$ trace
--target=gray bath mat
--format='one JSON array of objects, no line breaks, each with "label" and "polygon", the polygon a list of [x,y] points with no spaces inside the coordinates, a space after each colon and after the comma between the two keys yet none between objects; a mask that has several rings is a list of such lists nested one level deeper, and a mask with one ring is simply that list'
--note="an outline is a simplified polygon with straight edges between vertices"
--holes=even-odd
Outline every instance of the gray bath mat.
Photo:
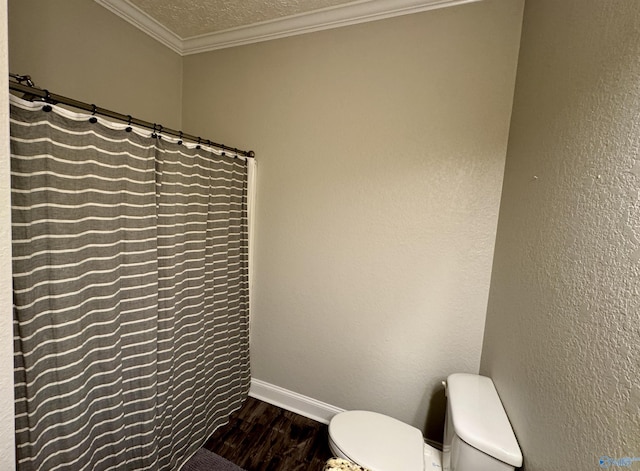
[{"label": "gray bath mat", "polygon": [[197,451],[187,463],[182,467],[181,471],[246,471],[233,463],[208,450],[202,448]]}]

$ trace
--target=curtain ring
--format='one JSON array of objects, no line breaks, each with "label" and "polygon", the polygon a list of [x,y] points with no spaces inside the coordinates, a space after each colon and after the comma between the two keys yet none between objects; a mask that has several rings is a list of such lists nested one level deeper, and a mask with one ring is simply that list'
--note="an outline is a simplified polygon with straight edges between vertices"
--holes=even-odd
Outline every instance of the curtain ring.
[{"label": "curtain ring", "polygon": [[201,147],[201,139],[199,136],[198,139],[196,149],[200,149]]},{"label": "curtain ring", "polygon": [[89,120],[89,122],[93,124],[97,123],[97,119],[95,116],[97,109],[96,105],[94,104],[92,104],[92,115]]},{"label": "curtain ring", "polygon": [[178,145],[182,145],[183,141],[182,139],[183,137],[183,132],[181,131],[179,131],[179,139],[177,143]]},{"label": "curtain ring", "polygon": [[132,121],[132,117],[131,115],[127,115],[128,120],[127,122],[127,126],[125,130],[127,132],[132,132],[131,121]]},{"label": "curtain ring", "polygon": [[158,124],[158,138],[160,139],[162,138],[161,134],[163,129],[163,126],[160,124]]},{"label": "curtain ring", "polygon": [[45,94],[44,100],[46,104],[43,106],[42,111],[46,112],[50,112],[52,111],[52,107],[47,103],[50,103],[50,92],[46,89],[43,90]]},{"label": "curtain ring", "polygon": [[157,136],[156,131],[157,124],[155,122],[153,125],[153,129],[151,137],[154,138],[158,137]]}]

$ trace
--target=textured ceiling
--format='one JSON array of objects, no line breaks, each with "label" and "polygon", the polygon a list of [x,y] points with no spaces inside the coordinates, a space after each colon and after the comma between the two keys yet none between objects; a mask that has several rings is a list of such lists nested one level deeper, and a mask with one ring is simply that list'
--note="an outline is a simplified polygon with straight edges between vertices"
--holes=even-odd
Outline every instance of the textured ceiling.
[{"label": "textured ceiling", "polygon": [[182,0],[178,2],[174,0],[130,0],[131,3],[181,38],[186,38],[276,19],[309,12],[325,8],[352,3],[363,3],[350,0],[203,0]]}]

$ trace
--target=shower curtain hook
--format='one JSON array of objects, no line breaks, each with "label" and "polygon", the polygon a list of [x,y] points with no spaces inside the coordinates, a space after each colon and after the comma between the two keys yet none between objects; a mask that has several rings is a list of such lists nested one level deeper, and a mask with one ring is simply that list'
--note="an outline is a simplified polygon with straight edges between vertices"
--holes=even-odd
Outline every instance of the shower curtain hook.
[{"label": "shower curtain hook", "polygon": [[89,122],[93,124],[97,123],[97,119],[95,116],[97,109],[96,105],[94,104],[92,104],[92,115],[89,120]]},{"label": "shower curtain hook", "polygon": [[42,109],[44,112],[48,112],[52,111],[52,107],[48,104],[50,101],[50,92],[46,89],[44,89],[45,96],[44,99],[47,104],[44,105]]},{"label": "shower curtain hook", "polygon": [[159,128],[158,129],[158,138],[160,139],[162,138],[161,134],[163,129],[163,126],[160,124],[158,124]]},{"label": "shower curtain hook", "polygon": [[198,143],[196,147],[196,149],[201,149],[201,139],[202,138],[198,137],[198,141],[197,141]]},{"label": "shower curtain hook", "polygon": [[181,131],[179,131],[179,139],[177,143],[178,145],[182,145],[183,141],[182,139],[183,137],[183,132]]},{"label": "shower curtain hook", "polygon": [[155,122],[153,125],[153,129],[151,137],[154,138],[158,137],[157,136],[156,131],[157,124]]},{"label": "shower curtain hook", "polygon": [[127,132],[132,132],[131,121],[132,121],[132,117],[131,115],[127,115],[128,119],[127,124],[127,126],[125,130]]}]

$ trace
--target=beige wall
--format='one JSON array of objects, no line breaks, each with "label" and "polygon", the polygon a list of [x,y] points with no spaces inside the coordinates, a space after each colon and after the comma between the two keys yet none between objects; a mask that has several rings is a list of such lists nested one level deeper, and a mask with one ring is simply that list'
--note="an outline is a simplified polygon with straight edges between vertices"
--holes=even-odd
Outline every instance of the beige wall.
[{"label": "beige wall", "polygon": [[[14,402],[13,379],[13,344],[11,254],[10,168],[8,97],[5,92],[0,98],[0,281],[0,425],[0,469],[9,471],[14,468],[15,459],[14,454]],[[8,85],[7,0],[0,0],[0,86],[4,91]]]},{"label": "beige wall", "polygon": [[[441,379],[452,371],[477,371],[509,119],[522,1],[496,0],[185,58],[184,96],[181,100],[182,59],[90,0],[9,0],[11,71],[31,74],[38,84],[60,93],[177,128],[184,110],[184,130],[256,150],[259,162],[255,301],[252,329],[252,371],[257,378],[345,408],[368,408],[385,412],[423,428],[427,407]],[[495,380],[519,439],[528,471],[596,468],[599,456],[640,456],[638,358],[640,228],[638,221],[640,73],[640,8],[636,0],[528,0],[481,368]],[[0,350],[1,469],[13,467],[12,369],[8,167],[7,151],[0,153],[0,296],[2,331]],[[427,433],[437,438],[437,419]],[[6,42],[0,41],[0,54],[6,57]],[[432,409],[441,414],[438,395]]]},{"label": "beige wall", "polygon": [[507,161],[481,368],[482,372],[493,377],[523,449],[527,471],[599,469],[598,458],[605,455],[613,458],[640,457],[640,208],[638,197],[640,186],[640,4],[637,0],[527,0]]},{"label": "beige wall", "polygon": [[[522,1],[488,0],[484,2],[187,57],[184,63],[183,119],[185,128],[201,136],[213,136],[227,144],[255,149],[258,157],[255,280],[252,319],[252,361],[253,377],[340,407],[378,410],[424,429],[428,406],[442,379],[454,371],[478,372],[521,24]],[[442,396],[437,395],[429,434],[439,439]]]},{"label": "beige wall", "polygon": [[146,120],[179,130],[181,123],[182,58],[169,49],[91,0],[9,0],[9,40],[10,72],[31,75],[36,84],[53,92]]}]

